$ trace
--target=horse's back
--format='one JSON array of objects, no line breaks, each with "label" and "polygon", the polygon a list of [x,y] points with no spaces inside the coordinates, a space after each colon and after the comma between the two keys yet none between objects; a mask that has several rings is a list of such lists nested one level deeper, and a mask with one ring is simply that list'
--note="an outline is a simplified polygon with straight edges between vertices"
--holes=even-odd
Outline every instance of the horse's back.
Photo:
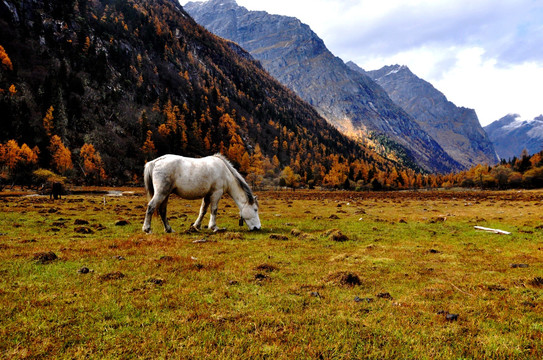
[{"label": "horse's back", "polygon": [[214,156],[210,156],[202,158],[192,158],[175,155],[164,155],[154,160],[153,179],[153,183],[162,183],[162,186],[170,192],[175,192],[183,198],[190,199],[195,199],[203,197],[214,191],[220,190],[224,191],[226,184],[226,173],[227,169],[222,160]]}]

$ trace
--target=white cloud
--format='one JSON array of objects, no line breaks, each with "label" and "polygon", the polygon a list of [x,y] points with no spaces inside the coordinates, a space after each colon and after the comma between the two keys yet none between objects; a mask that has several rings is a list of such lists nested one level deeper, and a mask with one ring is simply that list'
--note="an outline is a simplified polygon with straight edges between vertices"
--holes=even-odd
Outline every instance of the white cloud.
[{"label": "white cloud", "polygon": [[334,54],[346,61],[352,60],[365,69],[369,70],[396,63],[407,65],[418,76],[430,82],[457,105],[473,108],[478,112],[481,123],[485,125],[509,113],[519,113],[525,118],[532,118],[543,113],[543,105],[536,95],[541,94],[540,85],[543,81],[543,5],[541,1],[527,0],[298,0],[237,0],[238,4],[252,10],[264,10],[270,13],[297,17],[312,28]]}]

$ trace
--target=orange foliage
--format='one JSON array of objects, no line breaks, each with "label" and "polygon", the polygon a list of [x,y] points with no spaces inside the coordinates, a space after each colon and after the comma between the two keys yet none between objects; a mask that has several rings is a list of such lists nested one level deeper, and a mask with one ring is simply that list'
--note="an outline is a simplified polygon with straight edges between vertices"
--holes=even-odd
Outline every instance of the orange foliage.
[{"label": "orange foliage", "polygon": [[9,88],[9,92],[11,96],[14,96],[17,92],[16,88],[13,83]]},{"label": "orange foliage", "polygon": [[10,140],[4,144],[0,144],[0,165],[7,167],[10,171],[14,171],[20,165],[24,166],[29,165],[36,165],[38,161],[39,150],[36,146],[34,149],[30,149],[25,143],[20,148],[18,144],[15,140]]},{"label": "orange foliage", "polygon": [[48,148],[51,154],[52,160],[50,165],[60,173],[64,173],[69,170],[73,170],[73,165],[71,157],[71,153],[68,148],[67,149],[58,135],[53,135],[51,138],[50,145]]},{"label": "orange foliage", "polygon": [[53,120],[54,119],[53,114],[54,109],[52,105],[47,111],[45,116],[43,119],[43,126],[47,135],[47,136],[51,136],[53,129],[54,125]]},{"label": "orange foliage", "polygon": [[90,49],[91,41],[90,43],[90,38],[87,36],[85,40],[85,45],[84,43],[83,49],[82,49],[85,54],[88,53],[89,47]]},{"label": "orange foliage", "polygon": [[[156,149],[153,141],[152,140],[152,131],[148,129],[146,139],[141,149],[141,150],[145,156],[146,159],[150,159],[154,157],[156,153]],[[160,129],[159,127],[159,131],[160,133]]]},{"label": "orange foliage", "polygon": [[0,61],[5,69],[12,70],[13,70],[13,66],[11,60],[3,47],[0,44]]},{"label": "orange foliage", "polygon": [[104,180],[108,177],[105,172],[100,154],[97,152],[92,144],[84,144],[80,151],[80,156],[83,163],[82,166],[86,176],[97,177]]}]

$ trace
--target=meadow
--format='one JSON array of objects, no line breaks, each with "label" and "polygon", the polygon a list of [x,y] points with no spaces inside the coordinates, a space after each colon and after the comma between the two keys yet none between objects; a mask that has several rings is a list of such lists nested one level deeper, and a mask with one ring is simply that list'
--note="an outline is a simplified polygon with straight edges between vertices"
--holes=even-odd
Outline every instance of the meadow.
[{"label": "meadow", "polygon": [[[55,202],[44,196],[3,192],[0,196],[0,357],[7,359],[116,359],[362,359],[543,359],[543,191],[463,191],[371,192],[272,191],[258,193],[263,231],[253,232],[238,226],[239,210],[228,196],[221,199],[217,221],[226,231],[214,233],[204,229],[199,232],[188,231],[198,212],[200,202],[171,197],[168,216],[176,233],[166,234],[158,217],[154,216],[150,236],[141,231],[147,200],[140,187],[108,194],[98,192],[68,195]],[[475,229],[475,225],[510,231],[508,236]]]}]

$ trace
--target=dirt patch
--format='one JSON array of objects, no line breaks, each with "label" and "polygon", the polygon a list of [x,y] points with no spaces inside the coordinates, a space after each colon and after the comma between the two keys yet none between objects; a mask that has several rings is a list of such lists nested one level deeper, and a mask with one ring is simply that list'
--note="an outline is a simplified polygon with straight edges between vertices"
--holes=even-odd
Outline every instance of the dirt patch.
[{"label": "dirt patch", "polygon": [[260,271],[271,272],[279,270],[280,269],[276,266],[271,264],[262,264],[255,267],[255,270]]},{"label": "dirt patch", "polygon": [[354,273],[343,271],[334,273],[330,274],[326,279],[327,282],[330,282],[338,285],[351,287],[356,286],[363,285],[358,275]]},{"label": "dirt patch", "polygon": [[165,282],[165,280],[164,279],[156,278],[152,278],[148,280],[147,279],[147,283],[149,283],[160,286],[164,284]]},{"label": "dirt patch", "polygon": [[535,277],[535,278],[529,281],[529,285],[536,287],[541,288],[543,287],[543,278],[541,277]]},{"label": "dirt patch", "polygon": [[99,279],[104,282],[105,281],[118,280],[124,278],[125,276],[123,273],[119,272],[111,272],[113,273],[108,273],[100,276]]},{"label": "dirt patch", "polygon": [[284,241],[289,240],[288,236],[279,234],[270,234],[269,237],[270,239],[275,240],[280,240]]},{"label": "dirt patch", "polygon": [[333,241],[340,242],[348,241],[350,239],[338,229],[331,229],[324,232],[323,235],[328,238],[328,239]]},{"label": "dirt patch", "polygon": [[32,259],[41,264],[47,264],[58,259],[58,257],[54,252],[50,251],[48,252],[43,252],[35,253]]},{"label": "dirt patch", "polygon": [[376,297],[379,298],[388,300],[392,300],[393,298],[389,292],[383,292],[376,294]]},{"label": "dirt patch", "polygon": [[95,232],[91,229],[91,228],[83,226],[79,227],[74,228],[74,232],[82,234],[91,234]]}]

